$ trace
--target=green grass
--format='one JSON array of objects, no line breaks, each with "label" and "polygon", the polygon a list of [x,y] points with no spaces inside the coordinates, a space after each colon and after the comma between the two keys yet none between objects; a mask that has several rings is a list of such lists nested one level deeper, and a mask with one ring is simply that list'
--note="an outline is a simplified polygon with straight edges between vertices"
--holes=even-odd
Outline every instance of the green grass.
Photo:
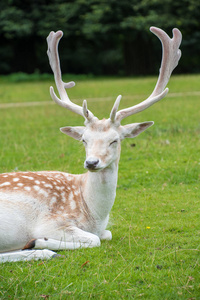
[{"label": "green grass", "polygon": [[[173,76],[169,85],[171,94],[144,112],[128,118],[123,123],[154,120],[155,125],[135,139],[125,140],[122,145],[117,195],[111,214],[109,227],[113,234],[113,241],[103,242],[100,248],[86,249],[59,252],[65,257],[48,261],[9,263],[0,265],[0,299],[153,299],[165,299],[169,300],[180,299],[200,299],[200,230],[199,226],[200,206],[199,178],[200,170],[200,147],[199,143],[200,125],[200,96],[190,93],[199,90],[200,75]],[[80,143],[61,134],[57,128],[67,125],[82,125],[84,119],[55,105],[42,105],[44,106],[0,108],[0,173],[16,170],[59,170],[74,173],[84,172],[83,165],[85,155],[83,147]],[[105,100],[88,100],[88,106],[99,118],[108,117],[115,98],[119,94],[123,95],[120,107],[130,106],[146,98],[153,89],[156,79],[152,78],[131,78],[77,79],[77,86],[69,91],[70,99],[76,99],[79,105],[84,98],[106,97]],[[2,103],[34,101],[50,101],[48,90],[53,81],[31,82],[8,82],[0,78],[0,98]],[[178,96],[173,93],[184,93]],[[66,80],[74,80],[67,76]]]}]

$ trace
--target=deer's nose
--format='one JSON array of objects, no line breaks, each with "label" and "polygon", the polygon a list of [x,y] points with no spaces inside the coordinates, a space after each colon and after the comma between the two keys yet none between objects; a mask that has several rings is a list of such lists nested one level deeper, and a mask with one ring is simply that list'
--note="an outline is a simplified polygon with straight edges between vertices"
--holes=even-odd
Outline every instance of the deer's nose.
[{"label": "deer's nose", "polygon": [[99,163],[99,159],[91,157],[92,158],[88,158],[85,162],[85,168],[89,169],[93,169],[92,170],[96,168]]}]

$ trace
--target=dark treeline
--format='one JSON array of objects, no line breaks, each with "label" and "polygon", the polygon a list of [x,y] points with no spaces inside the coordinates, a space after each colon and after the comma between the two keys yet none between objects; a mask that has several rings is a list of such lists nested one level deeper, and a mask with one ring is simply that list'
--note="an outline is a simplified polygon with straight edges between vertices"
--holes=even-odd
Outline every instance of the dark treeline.
[{"label": "dark treeline", "polygon": [[31,0],[0,0],[0,74],[7,74],[15,72],[24,72],[28,73],[39,72],[50,72],[46,51],[46,37],[50,31],[62,30],[64,34],[61,43],[60,52],[63,73],[106,75],[140,75],[157,73],[159,67],[161,55],[161,47],[157,38],[149,30],[149,26],[156,26],[163,29],[172,37],[172,28],[176,27],[180,29],[183,35],[183,42],[181,47],[183,55],[177,72],[191,73],[200,72],[200,1],[192,0],[125,0],[121,1],[115,0]]}]

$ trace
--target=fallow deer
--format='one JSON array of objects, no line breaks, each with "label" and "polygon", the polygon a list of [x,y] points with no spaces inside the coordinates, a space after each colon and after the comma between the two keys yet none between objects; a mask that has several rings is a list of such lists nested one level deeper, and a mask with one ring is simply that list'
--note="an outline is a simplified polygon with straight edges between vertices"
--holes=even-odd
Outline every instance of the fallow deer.
[{"label": "fallow deer", "polygon": [[163,30],[152,26],[150,30],[161,40],[163,53],[159,77],[153,92],[146,100],[137,105],[118,111],[121,96],[118,96],[111,111],[109,119],[100,120],[89,111],[85,99],[82,107],[71,102],[66,92],[66,88],[74,87],[74,82],[65,83],[62,81],[58,51],[58,44],[63,34],[62,31],[51,32],[47,38],[49,59],[60,99],[56,95],[52,86],[50,90],[51,97],[56,103],[84,117],[85,122],[83,127],[67,127],[61,128],[62,132],[83,143],[86,151],[84,166],[89,172],[78,175],[74,175],[62,172],[52,171],[4,173],[0,175],[0,262],[49,258],[56,254],[53,250],[77,249],[83,247],[95,247],[100,246],[100,240],[112,240],[112,233],[106,229],[110,211],[115,201],[118,172],[118,164],[120,156],[120,141],[126,138],[132,138],[138,135],[149,127],[153,125],[153,122],[134,123],[122,126],[121,121],[125,118],[144,110],[167,95],[168,91],[166,87],[173,70],[177,65],[181,55],[179,48],[181,41],[181,32],[177,29],[173,29],[173,36],[172,40]]}]

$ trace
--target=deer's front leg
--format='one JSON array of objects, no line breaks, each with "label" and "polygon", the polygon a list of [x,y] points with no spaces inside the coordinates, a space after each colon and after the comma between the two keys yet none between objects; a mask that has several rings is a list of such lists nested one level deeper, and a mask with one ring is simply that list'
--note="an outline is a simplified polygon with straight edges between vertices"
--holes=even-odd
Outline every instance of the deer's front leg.
[{"label": "deer's front leg", "polygon": [[25,247],[25,249],[30,248],[39,249],[60,250],[71,250],[79,248],[89,248],[96,247],[100,246],[100,240],[98,236],[88,232],[82,230],[78,228],[74,228],[72,232],[68,233],[64,233],[60,239],[50,238],[43,238],[35,239],[29,242]]}]

